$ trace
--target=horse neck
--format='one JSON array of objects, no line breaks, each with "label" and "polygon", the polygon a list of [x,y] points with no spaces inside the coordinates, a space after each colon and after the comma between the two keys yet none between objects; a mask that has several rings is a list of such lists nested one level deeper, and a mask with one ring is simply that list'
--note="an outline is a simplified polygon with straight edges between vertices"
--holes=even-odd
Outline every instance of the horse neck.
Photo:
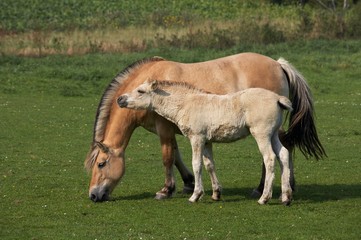
[{"label": "horse neck", "polygon": [[131,136],[133,132],[136,127],[135,122],[132,115],[129,110],[117,108],[112,108],[114,109],[110,115],[106,125],[104,135],[103,142],[107,145],[114,148],[121,148],[125,150],[129,142]]}]

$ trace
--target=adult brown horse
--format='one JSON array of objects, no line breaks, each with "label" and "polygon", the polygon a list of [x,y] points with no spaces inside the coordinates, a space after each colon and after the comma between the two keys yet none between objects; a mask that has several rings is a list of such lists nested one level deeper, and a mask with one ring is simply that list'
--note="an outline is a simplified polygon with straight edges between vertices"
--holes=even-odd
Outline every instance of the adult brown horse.
[{"label": "adult brown horse", "polygon": [[[306,157],[312,156],[318,159],[326,155],[324,150],[318,138],[313,115],[313,103],[309,87],[301,74],[291,65],[283,59],[276,61],[263,55],[252,53],[243,53],[200,63],[182,63],[170,61],[157,57],[141,60],[130,65],[116,76],[105,91],[98,107],[94,126],[93,139],[90,151],[85,161],[85,166],[88,170],[92,170],[92,177],[89,188],[89,198],[95,202],[107,200],[109,196],[125,172],[125,149],[134,130],[139,126],[143,127],[159,136],[161,145],[163,162],[165,169],[165,183],[163,188],[156,193],[156,199],[162,199],[171,197],[175,190],[175,179],[173,171],[174,164],[178,169],[184,182],[184,192],[192,192],[194,178],[181,159],[176,140],[175,134],[180,132],[176,126],[154,112],[148,111],[138,111],[119,108],[116,101],[119,96],[134,89],[149,78],[189,83],[196,87],[212,93],[221,94],[236,92],[248,88],[264,88],[281,95],[289,97],[292,101],[293,112],[289,115],[289,126],[287,131],[280,133],[280,138],[284,146],[291,150],[297,146]],[[259,185],[255,191],[256,195],[263,192],[265,169],[263,165],[262,177]],[[291,184],[295,185],[291,163]]]}]

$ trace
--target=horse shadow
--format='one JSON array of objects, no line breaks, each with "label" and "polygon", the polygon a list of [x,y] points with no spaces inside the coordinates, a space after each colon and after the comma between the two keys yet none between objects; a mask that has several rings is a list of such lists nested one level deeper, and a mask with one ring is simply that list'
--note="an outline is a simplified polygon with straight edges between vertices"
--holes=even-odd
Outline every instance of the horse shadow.
[{"label": "horse shadow", "polygon": [[[329,185],[311,184],[302,184],[300,185],[296,185],[296,189],[293,195],[294,200],[313,202],[321,202],[336,201],[346,199],[350,199],[361,198],[361,184],[333,184]],[[226,201],[241,201],[245,199],[253,199],[252,195],[253,188],[224,188],[222,194]],[[274,186],[273,198],[277,198],[281,193],[280,186]]]},{"label": "horse shadow", "polygon": [[[361,198],[361,184],[333,184],[329,185],[309,184],[302,184],[300,185],[296,185],[296,190],[293,195],[294,200],[312,202],[319,202],[336,201],[340,200],[347,199]],[[246,200],[253,199],[252,194],[253,188],[247,187],[242,188],[223,188],[222,192],[223,200],[227,202],[238,202]],[[143,192],[137,194],[117,196],[111,198],[110,201],[116,201],[139,200],[152,199],[156,195],[152,192]],[[274,186],[273,199],[277,198],[281,194],[280,186]],[[187,198],[192,194],[183,194],[180,192],[176,193],[177,198]],[[212,196],[212,191],[207,189],[206,196]]]},{"label": "horse shadow", "polygon": [[137,200],[143,200],[153,198],[155,194],[150,192],[144,192],[142,193],[129,195],[125,195],[119,196],[111,197],[110,201],[120,201]]}]

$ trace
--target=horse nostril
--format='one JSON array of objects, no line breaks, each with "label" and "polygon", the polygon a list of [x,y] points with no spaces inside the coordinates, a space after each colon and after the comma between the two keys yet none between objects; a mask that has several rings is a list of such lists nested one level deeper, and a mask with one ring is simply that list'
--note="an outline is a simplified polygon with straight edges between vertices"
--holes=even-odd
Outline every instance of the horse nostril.
[{"label": "horse nostril", "polygon": [[108,194],[104,193],[101,199],[101,201],[108,201]]},{"label": "horse nostril", "polygon": [[90,198],[93,202],[97,202],[98,200],[97,196],[95,194],[91,194]]}]

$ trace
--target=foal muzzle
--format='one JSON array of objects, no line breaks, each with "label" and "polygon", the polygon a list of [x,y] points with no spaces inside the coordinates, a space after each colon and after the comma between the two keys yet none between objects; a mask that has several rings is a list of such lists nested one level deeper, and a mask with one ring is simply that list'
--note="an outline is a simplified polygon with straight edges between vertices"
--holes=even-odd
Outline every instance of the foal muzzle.
[{"label": "foal muzzle", "polygon": [[128,103],[127,102],[128,97],[125,95],[120,96],[117,100],[117,102],[119,106],[120,107],[122,108],[127,107]]}]

